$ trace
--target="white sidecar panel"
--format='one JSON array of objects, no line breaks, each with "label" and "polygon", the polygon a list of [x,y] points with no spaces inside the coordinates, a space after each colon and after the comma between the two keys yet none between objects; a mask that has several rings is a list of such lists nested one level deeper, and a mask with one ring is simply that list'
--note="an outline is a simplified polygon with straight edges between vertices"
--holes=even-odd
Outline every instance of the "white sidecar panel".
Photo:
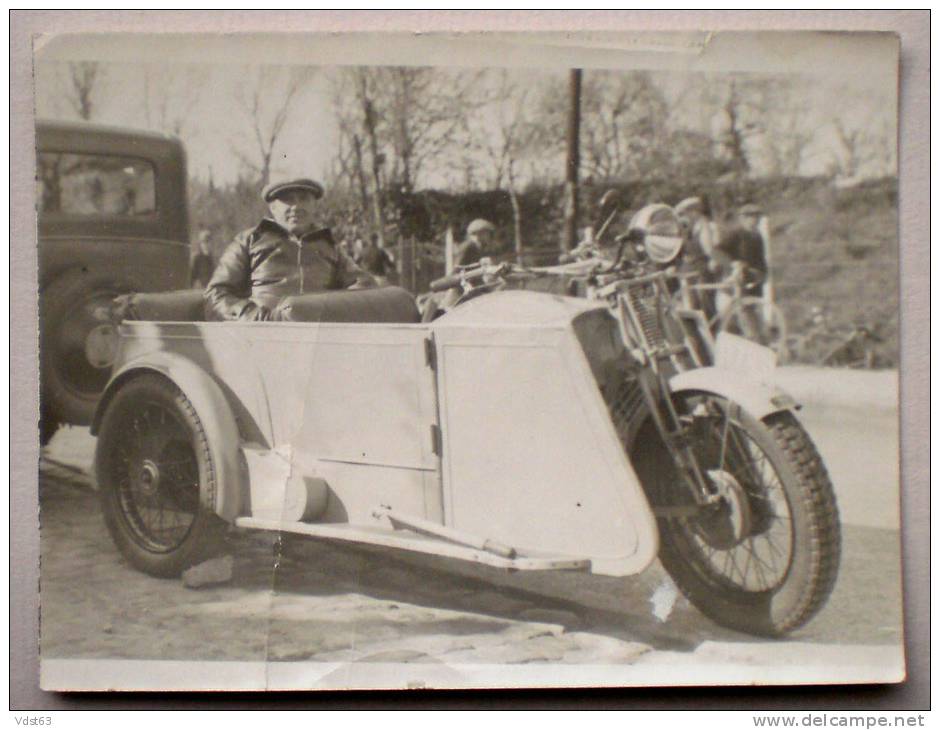
[{"label": "white sidecar panel", "polygon": [[274,326],[252,333],[254,365],[265,384],[276,445],[287,444],[318,459],[358,464],[437,470],[438,460],[432,449],[430,427],[436,420],[433,373],[425,362],[424,341],[428,333],[418,326],[307,324]]},{"label": "white sidecar panel", "polygon": [[483,536],[525,550],[590,558],[593,572],[622,576],[643,570],[654,557],[658,546],[655,523],[638,480],[625,455],[587,361],[571,328],[557,324],[491,327],[460,323],[434,328],[440,354],[439,387],[444,446],[443,457],[445,523],[464,532]]}]

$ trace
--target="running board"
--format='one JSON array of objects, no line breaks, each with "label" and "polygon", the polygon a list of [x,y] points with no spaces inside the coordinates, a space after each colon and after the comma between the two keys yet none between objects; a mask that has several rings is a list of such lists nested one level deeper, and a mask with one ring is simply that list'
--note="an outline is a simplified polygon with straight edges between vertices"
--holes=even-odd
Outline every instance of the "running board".
[{"label": "running board", "polygon": [[554,555],[517,554],[514,558],[504,557],[485,550],[469,547],[426,535],[401,531],[393,532],[383,528],[341,523],[319,523],[285,522],[247,517],[240,517],[235,520],[236,527],[295,533],[317,538],[332,539],[394,548],[468,561],[508,570],[529,571],[573,570],[590,570],[591,559]]}]

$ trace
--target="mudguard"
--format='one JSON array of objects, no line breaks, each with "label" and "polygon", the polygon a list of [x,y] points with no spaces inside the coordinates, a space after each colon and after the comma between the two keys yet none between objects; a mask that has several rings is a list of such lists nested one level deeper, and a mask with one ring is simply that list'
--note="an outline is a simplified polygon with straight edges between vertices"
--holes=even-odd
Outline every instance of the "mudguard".
[{"label": "mudguard", "polygon": [[97,435],[102,416],[114,394],[128,381],[144,373],[158,373],[170,380],[183,392],[194,408],[207,435],[211,458],[217,473],[217,491],[212,497],[215,512],[225,520],[232,521],[243,513],[243,507],[247,507],[248,481],[239,452],[241,440],[237,424],[222,390],[209,374],[185,357],[164,351],[156,351],[126,363],[115,372],[105,389],[96,409],[91,426],[91,435]]},{"label": "mudguard", "polygon": [[726,398],[737,403],[754,417],[760,420],[776,412],[799,409],[799,405],[793,397],[775,386],[759,380],[751,379],[739,371],[718,367],[705,367],[682,372],[670,378],[670,388],[675,393],[694,391],[707,392]]}]

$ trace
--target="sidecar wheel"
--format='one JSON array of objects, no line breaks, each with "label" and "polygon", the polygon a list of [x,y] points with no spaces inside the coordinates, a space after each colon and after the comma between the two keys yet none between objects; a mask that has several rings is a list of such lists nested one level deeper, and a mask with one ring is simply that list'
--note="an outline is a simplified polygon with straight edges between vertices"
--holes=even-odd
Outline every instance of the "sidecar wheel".
[{"label": "sidecar wheel", "polygon": [[188,399],[172,382],[158,375],[143,375],[129,382],[116,393],[108,405],[100,426],[95,460],[102,508],[107,527],[116,545],[127,560],[139,570],[158,577],[175,577],[187,568],[217,554],[225,524],[212,510],[216,473],[203,426]]},{"label": "sidecar wheel", "polygon": [[[707,478],[720,486],[721,499],[694,517],[660,517],[661,562],[693,605],[717,623],[733,629],[759,635],[782,636],[804,625],[824,606],[835,584],[840,560],[840,526],[835,496],[826,469],[809,437],[791,413],[776,413],[758,422],[735,405],[715,396],[703,395],[686,398],[682,409],[693,419],[690,443]],[[681,482],[673,470],[671,477],[662,464],[671,462],[668,455],[652,464],[645,446],[643,480],[656,479],[659,503],[686,504],[690,500],[676,488]]]}]

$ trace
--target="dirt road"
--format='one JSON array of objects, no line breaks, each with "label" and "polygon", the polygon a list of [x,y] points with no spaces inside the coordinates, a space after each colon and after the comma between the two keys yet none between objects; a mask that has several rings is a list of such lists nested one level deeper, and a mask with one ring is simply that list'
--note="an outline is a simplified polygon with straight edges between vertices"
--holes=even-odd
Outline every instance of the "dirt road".
[{"label": "dirt road", "polygon": [[[657,563],[637,578],[611,578],[574,573],[512,574],[450,560],[294,538],[281,543],[272,534],[239,532],[230,535],[230,551],[235,559],[234,579],[227,585],[191,590],[174,580],[157,580],[131,569],[117,553],[103,525],[90,479],[81,472],[47,465],[40,479],[42,518],[42,659],[138,659],[410,664],[432,662],[451,667],[483,665],[650,666],[692,663],[790,661],[799,666],[833,657],[843,661],[859,646],[876,662],[880,650],[889,657],[902,640],[898,530],[885,528],[885,504],[891,505],[896,486],[875,483],[869,460],[888,462],[883,471],[891,475],[891,438],[871,434],[871,423],[890,429],[891,418],[867,420],[864,455],[859,456],[838,413],[807,413],[807,423],[831,464],[846,519],[842,570],[834,594],[819,616],[785,642],[766,642],[715,626],[679,597]],[[53,451],[68,458],[85,453],[92,440],[75,429],[58,436]]]}]

